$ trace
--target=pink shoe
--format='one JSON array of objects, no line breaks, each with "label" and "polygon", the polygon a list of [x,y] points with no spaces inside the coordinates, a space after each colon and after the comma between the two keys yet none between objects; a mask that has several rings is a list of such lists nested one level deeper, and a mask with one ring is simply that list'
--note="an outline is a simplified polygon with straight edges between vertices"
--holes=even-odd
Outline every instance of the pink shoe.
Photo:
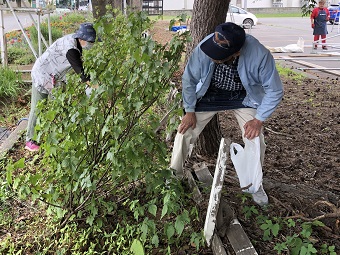
[{"label": "pink shoe", "polygon": [[35,142],[31,140],[27,142],[26,143],[25,149],[26,149],[33,152],[34,151],[38,151],[40,147],[40,146],[35,143]]}]

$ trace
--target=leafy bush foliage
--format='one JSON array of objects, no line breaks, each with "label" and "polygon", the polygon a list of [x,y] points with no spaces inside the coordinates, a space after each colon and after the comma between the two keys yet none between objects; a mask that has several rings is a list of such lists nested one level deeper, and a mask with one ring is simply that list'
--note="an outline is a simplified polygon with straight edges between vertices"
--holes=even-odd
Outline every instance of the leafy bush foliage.
[{"label": "leafy bush foliage", "polygon": [[335,246],[317,242],[316,233],[315,234],[317,228],[321,228],[326,225],[322,222],[317,220],[311,221],[303,221],[300,219],[295,219],[288,217],[284,218],[278,217],[269,217],[268,215],[262,214],[253,206],[250,207],[244,206],[243,211],[245,218],[250,221],[255,220],[260,228],[263,232],[263,240],[268,241],[275,244],[274,249],[279,254],[284,254],[301,255],[325,254],[330,255],[336,255]]},{"label": "leafy bush foliage", "polygon": [[60,16],[52,16],[51,21],[51,26],[55,27],[62,30],[64,34],[74,33],[79,27],[79,23],[80,24],[87,21],[91,22],[92,21],[92,17],[88,17],[82,13],[76,12],[71,12],[69,13],[65,13],[64,15]]},{"label": "leafy bush foliage", "polygon": [[5,97],[12,98],[17,97],[21,89],[22,81],[21,75],[17,73],[13,70],[7,67],[3,67],[1,68],[0,69],[0,85],[1,83],[0,90],[0,97]]},{"label": "leafy bush foliage", "polygon": [[[38,33],[37,29],[33,26],[32,25],[29,29],[30,34],[30,38],[35,49],[38,53]],[[52,41],[54,41],[59,38],[63,36],[63,31],[59,28],[57,28],[51,25],[51,31]],[[48,44],[49,37],[49,34],[48,27],[47,23],[42,23],[40,27],[41,33],[41,34]],[[41,45],[43,46],[42,51],[44,51],[46,50],[46,46],[42,43]]]},{"label": "leafy bush foliage", "polygon": [[60,247],[59,241],[63,243],[64,250],[76,254],[96,254],[95,251],[112,251],[111,254],[148,254],[156,248],[163,254],[171,254],[173,249],[180,245],[192,243],[198,250],[203,241],[202,234],[194,231],[191,225],[193,221],[198,220],[198,212],[179,181],[172,177],[168,167],[168,151],[162,137],[155,133],[161,117],[154,110],[156,105],[165,98],[171,85],[170,81],[178,67],[188,38],[188,33],[174,36],[170,44],[163,45],[156,42],[150,37],[142,37],[142,32],[150,28],[152,24],[144,13],[132,13],[127,17],[117,13],[113,15],[107,15],[96,22],[95,26],[102,39],[90,51],[84,51],[85,71],[91,75],[91,84],[99,86],[87,97],[85,93],[85,84],[80,83],[78,75],[69,75],[67,86],[53,91],[54,100],[43,101],[40,106],[36,140],[40,141],[44,154],[38,171],[30,171],[13,179],[16,167],[7,167],[7,180],[23,199],[28,195],[46,203],[48,213],[60,221],[60,240],[47,242],[45,247]]},{"label": "leafy bush foliage", "polygon": [[33,63],[35,60],[35,58],[31,50],[28,45],[29,44],[22,44],[21,48],[20,46],[19,48],[18,45],[12,45],[8,47],[7,52],[8,62],[9,64],[26,65]]}]

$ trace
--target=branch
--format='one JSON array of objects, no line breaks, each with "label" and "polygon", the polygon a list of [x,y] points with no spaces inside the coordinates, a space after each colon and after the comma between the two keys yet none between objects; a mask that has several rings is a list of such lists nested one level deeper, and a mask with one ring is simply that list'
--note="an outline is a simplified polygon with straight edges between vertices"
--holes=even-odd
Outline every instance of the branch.
[{"label": "branch", "polygon": [[340,208],[338,208],[333,204],[327,201],[318,201],[313,205],[316,206],[322,204],[320,205],[325,205],[329,207],[333,212],[332,213],[328,213],[318,216],[314,218],[308,218],[301,215],[296,215],[284,218],[287,219],[293,219],[297,218],[301,219],[305,221],[314,221],[329,218],[340,218]]},{"label": "branch", "polygon": [[271,129],[267,127],[265,127],[265,129],[272,133],[279,135],[282,135],[287,137],[291,139],[293,138],[293,136],[288,134],[283,133],[274,131]]}]

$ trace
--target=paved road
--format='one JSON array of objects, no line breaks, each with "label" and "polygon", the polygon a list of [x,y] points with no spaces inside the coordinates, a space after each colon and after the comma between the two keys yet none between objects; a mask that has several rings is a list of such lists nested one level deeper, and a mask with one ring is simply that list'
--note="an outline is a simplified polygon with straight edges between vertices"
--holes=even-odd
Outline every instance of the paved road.
[{"label": "paved road", "polygon": [[[259,24],[249,32],[259,39],[264,45],[272,47],[279,47],[284,46],[287,44],[292,44],[296,43],[300,36],[305,40],[305,46],[311,48],[312,43],[313,39],[313,31],[310,24],[310,19],[307,17],[303,17],[299,18],[259,18]],[[334,36],[340,33],[340,25],[332,25],[328,23],[327,27],[329,32],[328,37]],[[340,35],[337,37],[326,40],[330,43],[340,43]]]},{"label": "paved road", "polygon": [[[271,47],[282,47],[291,44],[295,44],[300,36],[304,39],[306,50],[311,49],[312,41],[313,39],[312,30],[310,26],[310,19],[307,17],[302,17],[300,18],[260,18],[258,25],[252,28],[249,32],[261,41],[265,45]],[[4,15],[4,22],[5,32],[20,28],[16,20],[13,15],[9,13]],[[328,24],[329,37],[339,34],[336,38],[327,39],[329,43],[340,43],[340,26]],[[17,13],[21,24],[25,27],[32,25],[32,21],[28,13]],[[38,16],[34,13],[32,13],[33,18],[36,20]]]},{"label": "paved road", "polygon": [[[20,30],[20,27],[18,22],[12,13],[5,13],[4,16],[4,27],[5,33],[9,32],[13,30]],[[28,13],[24,13],[21,12],[16,14],[18,18],[23,28],[31,26],[33,23],[33,22]],[[31,13],[31,17],[32,16],[34,20],[37,20],[38,18],[37,14],[33,13]]]},{"label": "paved road", "polygon": [[[328,36],[327,34],[328,51],[324,51],[319,48],[317,51],[312,51],[313,33],[310,23],[310,19],[307,17],[302,17],[298,18],[260,18],[258,25],[247,31],[261,41],[260,42],[269,47],[283,47],[292,44],[296,44],[300,36],[304,41],[304,55],[311,55],[304,58],[300,57],[302,53],[273,53],[275,58],[279,58],[283,56],[291,56],[295,58],[298,58],[314,65],[318,65],[329,69],[334,68],[340,68],[340,25],[334,25],[328,24]],[[330,57],[320,57],[320,54],[327,54],[328,52],[334,55]],[[313,68],[303,65],[297,65],[296,68]],[[340,74],[340,70],[333,70],[338,73]],[[314,70],[317,72],[320,70]]]},{"label": "paved road", "polygon": [[[296,17],[294,18],[260,18],[258,25],[247,31],[249,33],[253,35],[261,41],[265,46],[272,47],[283,47],[292,44],[296,44],[300,36],[304,41],[304,53],[309,55],[312,51],[313,32],[310,26],[310,21],[309,17]],[[340,61],[336,60],[340,58],[340,25],[334,25],[328,24],[328,36],[327,43],[329,43],[329,51],[321,51],[320,46],[318,51],[312,53],[330,53],[339,54],[339,56],[321,58],[315,54],[303,60],[313,64],[322,66],[328,68],[340,67]],[[5,20],[4,24],[6,32],[15,29],[19,29],[19,26],[12,14],[6,14],[4,18]],[[32,21],[28,13],[18,13],[22,26],[25,27],[32,25]],[[274,57],[278,58],[289,55],[294,57],[298,54],[290,53],[273,53]],[[33,18],[37,20],[37,14],[32,13]],[[295,68],[301,67],[306,69],[306,65],[299,65]],[[333,70],[336,72],[340,72],[340,70]]]}]

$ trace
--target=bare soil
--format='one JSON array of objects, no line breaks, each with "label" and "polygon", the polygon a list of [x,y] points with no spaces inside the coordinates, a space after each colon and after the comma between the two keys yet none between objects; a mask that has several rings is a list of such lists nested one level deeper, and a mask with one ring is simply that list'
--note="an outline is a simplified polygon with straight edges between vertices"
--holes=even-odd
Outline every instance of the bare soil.
[{"label": "bare soil", "polygon": [[[295,80],[290,77],[282,77],[285,90],[285,95],[283,101],[273,115],[265,123],[265,140],[267,145],[265,161],[263,168],[264,176],[263,182],[266,191],[269,196],[270,204],[266,209],[260,208],[249,199],[243,203],[237,177],[230,160],[228,162],[227,172],[224,188],[224,197],[230,204],[248,236],[259,254],[279,254],[273,249],[276,243],[282,243],[286,237],[293,234],[291,229],[283,228],[278,236],[269,241],[263,241],[263,232],[257,224],[255,215],[246,219],[242,209],[255,205],[259,213],[275,219],[302,221],[307,222],[318,220],[322,221],[326,226],[314,228],[309,239],[317,249],[323,244],[334,245],[338,255],[340,251],[340,161],[339,152],[340,144],[339,140],[340,134],[340,77],[332,76],[325,74],[310,74],[304,79]],[[241,134],[235,119],[229,112],[219,113],[219,118],[223,136],[242,145]],[[157,23],[153,32],[153,38],[162,42],[168,41],[172,34],[167,30],[168,22],[163,21]],[[214,173],[216,158],[205,158],[195,154],[192,159],[193,163],[204,161],[208,165],[210,172]],[[180,74],[173,79],[180,88]],[[227,246],[228,240],[224,239],[228,252],[233,253],[231,248]],[[295,227],[294,231],[299,234],[303,230]],[[202,206],[202,210],[206,210],[206,200]],[[199,254],[212,254],[208,251]]]}]

